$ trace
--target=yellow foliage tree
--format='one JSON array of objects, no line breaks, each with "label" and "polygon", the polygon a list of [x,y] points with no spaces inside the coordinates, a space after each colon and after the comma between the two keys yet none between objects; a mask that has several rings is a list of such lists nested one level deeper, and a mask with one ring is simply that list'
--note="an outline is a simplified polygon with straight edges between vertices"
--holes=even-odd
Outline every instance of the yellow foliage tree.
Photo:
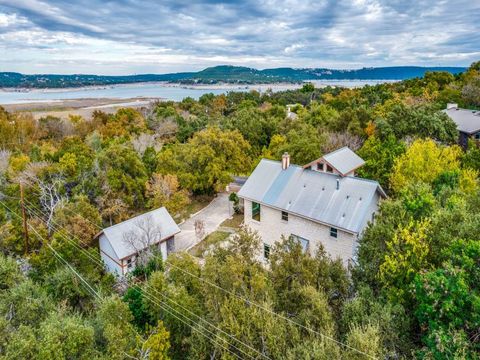
[{"label": "yellow foliage tree", "polygon": [[425,220],[418,222],[412,220],[408,225],[398,230],[390,241],[386,242],[387,252],[383,262],[380,267],[380,279],[388,293],[390,298],[401,302],[405,296],[409,286],[418,272],[427,266],[427,258],[430,248],[428,241],[428,232],[430,224],[430,220]]},{"label": "yellow foliage tree", "polygon": [[438,145],[431,139],[420,139],[413,142],[406,152],[396,160],[391,178],[392,188],[397,192],[401,190],[412,183],[421,182],[430,184],[442,173],[448,171],[458,171],[460,168],[460,159],[462,152],[459,146],[442,146]]},{"label": "yellow foliage tree", "polygon": [[169,340],[170,334],[164,326],[162,321],[158,321],[158,325],[154,328],[150,335],[144,343],[143,345],[143,349],[146,354],[148,354],[148,359],[153,360],[167,360],[171,358],[168,355],[168,351],[170,347],[170,343]]},{"label": "yellow foliage tree", "polygon": [[478,178],[479,174],[478,171],[468,168],[466,169],[462,169],[460,173],[460,183],[459,183],[461,191],[467,194],[473,194],[477,192],[478,190]]},{"label": "yellow foliage tree", "polygon": [[146,195],[149,200],[149,206],[156,208],[165,206],[169,212],[174,215],[182,210],[190,203],[190,199],[186,190],[180,189],[180,187],[177,176],[169,174],[164,175],[156,173],[154,173],[151,178],[146,183]]}]

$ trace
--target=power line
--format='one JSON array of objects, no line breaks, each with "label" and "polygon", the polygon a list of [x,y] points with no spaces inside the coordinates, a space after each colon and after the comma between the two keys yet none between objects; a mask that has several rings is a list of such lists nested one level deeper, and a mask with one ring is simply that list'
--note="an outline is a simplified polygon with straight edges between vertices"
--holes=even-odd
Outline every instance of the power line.
[{"label": "power line", "polygon": [[[192,325],[187,323],[185,320],[183,320],[176,315],[171,312],[171,311],[175,311],[176,313],[181,315],[185,318],[189,320],[194,322],[192,319],[187,317],[186,315],[179,312],[174,309],[163,302],[159,303],[150,297],[149,298],[148,292],[146,298],[158,305],[164,311],[165,311],[189,327],[193,330],[200,333],[203,336],[209,340],[216,345],[220,346],[236,357],[240,359],[243,359],[239,355],[233,352],[229,349],[220,343],[211,338],[200,330]],[[165,306],[168,306],[171,310],[170,312]],[[221,339],[227,342],[228,343],[225,339]],[[229,345],[231,345],[230,342]]]},{"label": "power line", "polygon": [[169,265],[183,272],[184,273],[196,278],[203,282],[208,284],[222,291],[238,298],[247,303],[278,317],[302,328],[318,335],[324,338],[334,342],[344,347],[366,356],[372,359],[376,359],[376,357],[364,352],[349,345],[341,342],[333,338],[318,331],[308,327],[302,324],[284,316],[285,315],[280,314],[251,301],[248,299],[231,291],[225,289],[215,284],[189,272],[175,265],[170,262]]},{"label": "power line", "polygon": [[[169,305],[162,302],[161,304],[154,300],[156,299],[147,292],[143,291],[143,295],[147,297],[151,301],[155,303],[161,307],[165,311],[169,313],[180,321],[187,325],[193,330],[198,332],[205,337],[211,341],[215,344],[220,346],[238,358],[242,359],[239,355],[233,352],[229,349],[216,341],[198,329],[187,323],[183,320],[171,312],[165,307],[167,307],[181,315],[185,318],[189,320],[194,322],[191,318],[177,311]],[[101,301],[103,300],[95,289],[71,266],[69,262],[64,259],[50,244],[45,241],[45,243],[53,253],[55,257],[63,262],[85,285],[89,291]],[[0,201],[1,204],[6,208],[13,214],[18,217],[20,217],[17,213],[13,211],[2,201]],[[28,225],[35,233],[38,236],[43,240],[47,240],[43,236],[39,234],[35,228],[29,224]],[[245,353],[240,349],[239,349],[225,339],[221,338],[223,340],[240,352]],[[213,333],[206,328],[199,324],[197,324],[204,329],[208,331],[212,334],[218,337],[218,335]],[[82,251],[86,251],[85,249],[81,249]]]},{"label": "power line", "polygon": [[[255,349],[235,338],[233,335],[229,334],[210,323],[201,317],[189,311],[191,313],[195,315],[195,316],[211,326],[222,332],[231,338],[237,341],[243,345],[255,351],[261,355],[263,355]],[[42,213],[40,209],[36,209],[34,212],[31,208],[28,208],[30,212],[34,214],[34,216],[41,220],[42,220],[38,213]],[[222,338],[222,340],[227,342],[228,344],[244,354],[251,357],[251,356],[235,346],[226,340]],[[60,233],[61,236],[68,241],[72,242],[74,245],[79,246],[71,239],[70,239],[65,235]],[[160,294],[184,309],[188,311],[186,308],[175,302],[167,296],[160,293]],[[148,291],[143,290],[142,293],[144,294],[151,295],[150,299],[151,301],[151,297],[157,299],[153,294],[149,294]],[[84,248],[78,247],[80,251],[82,251],[90,255]],[[218,335],[213,333],[203,326],[201,327],[208,331],[213,335],[219,337]],[[146,284],[150,288],[154,290],[159,293],[157,290]],[[188,318],[186,315],[182,314],[184,316],[191,320],[191,318]],[[103,270],[103,264],[104,263],[100,264]],[[57,231],[58,231],[56,227],[52,227]],[[89,258],[93,261],[96,259]],[[164,305],[169,306],[168,303]],[[34,206],[29,202],[32,207]],[[46,244],[50,247],[50,244]],[[74,235],[70,233],[70,235]]]},{"label": "power line", "polygon": [[[86,256],[91,260],[95,262],[95,263],[103,268],[104,266],[103,262],[100,260],[96,258],[85,249],[83,248],[72,239],[67,236],[64,229],[62,230],[58,230],[58,226],[52,225],[52,228],[65,240],[81,251],[83,251]],[[32,208],[27,206],[28,207],[26,207],[33,216],[37,218],[41,221],[44,222],[44,220],[38,214],[42,214],[41,210],[37,209],[36,210],[32,210]],[[83,242],[77,237],[70,233],[73,237],[77,239],[83,244],[87,246],[89,245],[84,242]],[[51,223],[54,223],[53,219]]]},{"label": "power line", "polygon": [[[46,241],[45,243],[47,246],[53,253],[56,258],[60,260],[86,285],[88,291],[90,292],[100,300],[101,300],[101,298],[98,293],[67,261],[48,243]],[[2,201],[0,201],[1,204],[9,211],[20,219],[21,219],[21,216],[17,214],[17,213],[13,211]],[[37,231],[32,225],[28,224],[32,231],[43,240],[45,240],[42,235],[40,235]]]},{"label": "power line", "polygon": [[[208,284],[224,292],[236,297],[249,304],[280,318],[302,328],[323,338],[331,341],[345,348],[349,349],[358,353],[366,356],[372,359],[377,359],[377,358],[365,352],[333,338],[318,331],[304,325],[294,320],[274,311],[264,307],[246,298],[231,291],[225,289],[216,284],[215,284],[189,272],[169,262],[169,265],[179,270],[188,275],[196,278],[203,282]],[[84,219],[92,224],[102,230],[102,228],[85,217]],[[79,215],[68,209],[65,209],[75,215]],[[187,251],[186,253],[191,256]]]},{"label": "power line", "polygon": [[164,298],[173,303],[197,318],[208,324],[214,328],[218,331],[222,333],[246,347],[253,351],[259,355],[267,359],[271,359],[268,356],[262,353],[256,349],[249,345],[232,335],[224,331],[224,330],[209,322],[202,317],[191,311],[175,301],[166,295],[160,292],[156,289],[151,286],[150,284],[146,283],[146,286],[151,289]]}]

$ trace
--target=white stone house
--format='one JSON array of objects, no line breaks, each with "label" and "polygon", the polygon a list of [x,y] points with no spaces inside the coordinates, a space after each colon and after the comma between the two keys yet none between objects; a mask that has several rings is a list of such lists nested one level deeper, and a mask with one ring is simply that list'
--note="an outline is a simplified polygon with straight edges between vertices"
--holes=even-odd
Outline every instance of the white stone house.
[{"label": "white stone house", "polygon": [[175,250],[175,235],[179,233],[180,229],[166,209],[163,207],[138,216],[104,229],[96,236],[99,240],[100,255],[108,271],[119,276],[123,276],[134,269],[138,261],[147,257],[152,251],[156,249],[160,250],[164,261],[168,254]]},{"label": "white stone house", "polygon": [[244,224],[257,231],[263,241],[263,258],[268,259],[271,246],[283,236],[297,238],[307,252],[315,253],[321,243],[333,258],[341,258],[346,266],[355,256],[358,240],[369,221],[373,221],[380,199],[387,197],[378,182],[353,176],[355,170],[365,162],[348,148],[342,148],[304,166],[290,165],[289,154],[284,154],[281,162],[263,159],[255,169],[237,195],[244,201]]}]

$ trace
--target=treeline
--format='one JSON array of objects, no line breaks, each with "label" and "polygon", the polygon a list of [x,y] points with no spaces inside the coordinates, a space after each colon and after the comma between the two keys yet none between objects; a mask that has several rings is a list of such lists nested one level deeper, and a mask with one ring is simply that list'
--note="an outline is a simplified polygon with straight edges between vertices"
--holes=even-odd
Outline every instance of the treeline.
[{"label": "treeline", "polygon": [[[441,110],[448,101],[470,108],[480,108],[480,62],[458,76],[445,73],[428,73],[424,78],[355,89],[328,88],[316,89],[307,83],[302,90],[260,94],[256,92],[203,96],[198,100],[187,98],[180,102],[160,102],[141,112],[125,108],[112,115],[96,111],[90,120],[71,115],[68,121],[49,116],[36,121],[30,114],[0,111],[0,246],[0,262],[0,359],[86,358],[216,359],[247,358],[295,359],[370,358],[478,358],[479,348],[479,261],[480,195],[479,190],[480,148],[473,141],[465,153],[455,144],[458,136],[455,125]],[[172,256],[164,265],[157,257],[140,268],[132,281],[119,284],[103,270],[94,238],[99,229],[159,206],[166,206],[179,222],[197,203],[223,189],[235,175],[248,175],[260,158],[277,159],[289,151],[293,163],[303,164],[346,144],[367,160],[359,175],[379,181],[388,193],[374,224],[369,225],[360,244],[358,258],[348,274],[337,259],[330,259],[321,248],[310,256],[290,239],[281,239],[272,252],[268,269],[254,259],[259,239],[246,228],[225,244],[213,248],[201,263],[187,254]],[[25,242],[20,204],[22,192],[30,238]]]},{"label": "treeline", "polygon": [[278,68],[261,70],[245,67],[223,65],[212,67],[196,72],[188,72],[165,74],[148,74],[117,76],[88,75],[82,74],[64,75],[38,74],[28,75],[10,72],[0,72],[0,87],[15,88],[60,88],[90,86],[103,86],[144,82],[156,82],[160,81],[175,82],[186,84],[208,84],[225,83],[248,84],[290,82],[297,83],[307,80],[402,80],[425,76],[425,72],[440,71],[457,74],[465,70],[465,68],[457,67],[420,67],[406,66],[375,68],[365,68],[353,70],[311,69]]}]

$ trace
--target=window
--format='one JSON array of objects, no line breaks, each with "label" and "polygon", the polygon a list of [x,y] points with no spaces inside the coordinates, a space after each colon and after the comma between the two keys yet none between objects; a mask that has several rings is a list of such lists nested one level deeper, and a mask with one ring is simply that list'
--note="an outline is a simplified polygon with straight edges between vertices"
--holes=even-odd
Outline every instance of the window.
[{"label": "window", "polygon": [[259,203],[253,202],[252,203],[252,219],[257,220],[255,221],[260,221],[260,216],[261,208]]},{"label": "window", "polygon": [[326,171],[330,173],[334,172],[333,171],[333,168],[329,165],[326,166]]},{"label": "window", "polygon": [[337,238],[338,234],[338,229],[331,227],[330,230],[330,236],[336,238]]},{"label": "window", "polygon": [[320,171],[324,171],[324,164],[322,163],[317,163],[317,170]]},{"label": "window", "polygon": [[291,234],[290,237],[295,240],[299,242],[302,246],[303,251],[306,252],[308,250],[309,244],[309,240],[308,240],[297,235]]},{"label": "window", "polygon": [[284,221],[288,221],[288,213],[289,212],[283,211],[281,213],[281,219]]},{"label": "window", "polygon": [[127,260],[127,267],[130,268],[132,267],[132,259],[130,258],[128,259]]},{"label": "window", "polygon": [[479,132],[475,134],[474,137],[476,140],[480,140],[480,132]]},{"label": "window", "polygon": [[270,245],[266,244],[264,244],[264,259],[269,259],[270,253]]}]

